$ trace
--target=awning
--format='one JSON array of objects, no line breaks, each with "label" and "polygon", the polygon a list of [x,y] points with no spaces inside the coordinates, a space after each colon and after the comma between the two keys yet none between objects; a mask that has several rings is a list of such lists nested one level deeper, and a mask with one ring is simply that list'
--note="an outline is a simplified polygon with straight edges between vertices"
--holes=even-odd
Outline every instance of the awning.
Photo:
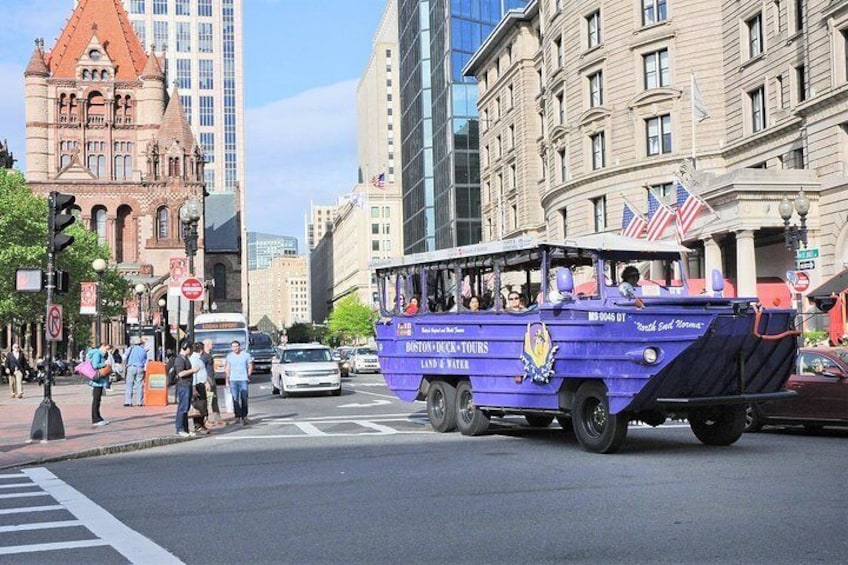
[{"label": "awning", "polygon": [[824,298],[829,297],[834,294],[838,294],[848,289],[848,269],[845,269],[828,280],[818,287],[808,292],[806,295],[808,299]]}]

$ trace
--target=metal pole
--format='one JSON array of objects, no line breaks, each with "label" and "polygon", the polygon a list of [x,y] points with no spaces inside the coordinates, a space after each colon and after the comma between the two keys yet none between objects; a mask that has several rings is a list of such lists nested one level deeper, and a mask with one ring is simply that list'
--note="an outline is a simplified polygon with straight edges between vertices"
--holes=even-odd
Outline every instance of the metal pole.
[{"label": "metal pole", "polygon": [[138,317],[137,324],[138,322],[137,331],[137,336],[139,343],[141,343],[142,333],[143,310],[142,306],[141,293],[137,293],[138,312],[137,313]]},{"label": "metal pole", "polygon": [[95,339],[95,347],[99,347],[102,341],[102,273],[97,272],[96,299],[96,316]]},{"label": "metal pole", "polygon": [[[188,237],[186,237],[186,252],[188,263],[188,270],[190,275],[194,277],[194,257],[196,253],[197,240],[198,236],[197,227],[198,221],[193,219],[188,223]],[[195,314],[193,301],[188,301],[188,314],[187,337],[191,344],[194,340],[194,324]]]}]

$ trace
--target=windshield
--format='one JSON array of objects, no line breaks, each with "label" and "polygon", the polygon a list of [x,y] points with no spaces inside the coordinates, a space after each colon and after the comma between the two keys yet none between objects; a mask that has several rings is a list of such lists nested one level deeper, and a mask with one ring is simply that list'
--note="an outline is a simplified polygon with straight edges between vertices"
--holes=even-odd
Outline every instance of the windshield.
[{"label": "windshield", "polygon": [[378,353],[374,349],[366,347],[356,348],[356,354],[359,355],[375,355]]},{"label": "windshield", "polygon": [[268,334],[262,333],[250,333],[250,348],[255,349],[259,348],[264,349],[272,348],[273,346],[271,338]]},{"label": "windshield", "polygon": [[331,361],[331,351],[327,348],[319,348],[317,349],[300,349],[286,350],[283,354],[283,363],[289,363],[318,362],[326,362]]},{"label": "windshield", "polygon": [[195,340],[201,342],[207,339],[211,339],[213,343],[213,351],[224,350],[229,351],[232,341],[238,341],[243,349],[245,347],[246,333],[244,330],[195,330]]}]

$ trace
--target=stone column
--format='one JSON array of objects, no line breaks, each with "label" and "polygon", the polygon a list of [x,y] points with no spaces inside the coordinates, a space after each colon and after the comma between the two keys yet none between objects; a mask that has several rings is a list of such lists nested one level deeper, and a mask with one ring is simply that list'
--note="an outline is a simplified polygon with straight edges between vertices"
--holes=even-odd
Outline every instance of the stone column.
[{"label": "stone column", "polygon": [[741,230],[736,233],[737,275],[736,287],[738,297],[755,297],[757,294],[757,283],[756,262],[753,230]]},{"label": "stone column", "polygon": [[[705,256],[705,288],[709,293],[715,290],[712,286],[712,271],[715,269],[722,271],[722,263],[723,265],[721,250],[718,244],[712,236],[708,236],[703,239],[704,243]],[[724,276],[723,271],[721,276]]]}]

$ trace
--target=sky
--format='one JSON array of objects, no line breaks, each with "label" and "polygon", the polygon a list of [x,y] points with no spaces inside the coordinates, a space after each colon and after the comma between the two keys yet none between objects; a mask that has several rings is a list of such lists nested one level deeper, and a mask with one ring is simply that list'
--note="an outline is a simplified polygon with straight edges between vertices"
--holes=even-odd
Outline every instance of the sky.
[{"label": "sky", "polygon": [[[304,250],[304,216],[311,202],[328,205],[353,188],[357,177],[356,118],[355,87],[367,64],[373,39],[387,0],[244,0],[244,41],[246,169],[246,214],[248,230],[297,237]],[[25,159],[24,86],[23,74],[32,52],[35,38],[44,37],[46,50],[51,50],[74,6],[74,0],[3,0],[0,21],[0,139],[7,139],[22,171]]]}]

